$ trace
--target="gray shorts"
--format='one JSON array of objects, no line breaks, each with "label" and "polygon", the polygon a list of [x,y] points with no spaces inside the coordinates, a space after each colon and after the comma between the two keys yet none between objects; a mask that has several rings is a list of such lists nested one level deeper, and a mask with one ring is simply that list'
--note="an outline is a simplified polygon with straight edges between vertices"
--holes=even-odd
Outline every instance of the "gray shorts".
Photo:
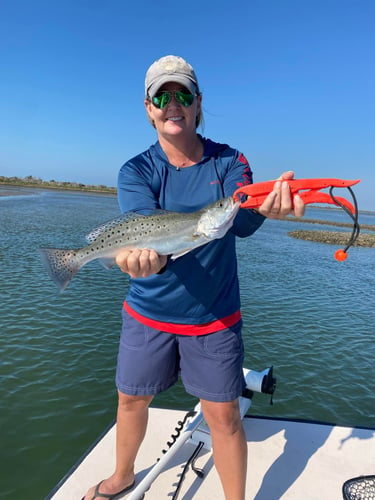
[{"label": "gray shorts", "polygon": [[241,395],[245,387],[245,382],[242,369],[244,356],[244,351],[241,331],[242,321],[229,328],[210,334],[199,336],[187,336],[168,333],[151,328],[139,322],[123,309],[123,324],[119,349],[116,377],[117,388],[124,394],[133,395],[155,395],[171,387],[177,381],[180,370],[182,383],[188,393],[201,399],[218,402],[232,401]]}]

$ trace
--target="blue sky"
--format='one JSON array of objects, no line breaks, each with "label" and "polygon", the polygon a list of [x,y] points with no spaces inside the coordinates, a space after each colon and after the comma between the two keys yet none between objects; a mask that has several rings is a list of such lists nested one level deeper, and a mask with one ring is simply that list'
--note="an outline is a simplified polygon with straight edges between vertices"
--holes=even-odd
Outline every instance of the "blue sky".
[{"label": "blue sky", "polygon": [[[251,163],[257,182],[276,178],[282,171],[293,169],[299,178],[316,177],[361,178],[361,183],[355,189],[361,209],[375,210],[375,64],[375,2],[371,0],[294,0],[196,1],[66,0],[0,0],[0,175],[21,177],[32,175],[47,180],[60,180],[115,186],[119,168],[127,159],[144,150],[157,139],[147,120],[143,105],[145,71],[155,59],[168,54],[182,55],[194,66],[201,85],[205,120],[203,135],[240,149]],[[335,192],[346,197],[346,192]]]}]

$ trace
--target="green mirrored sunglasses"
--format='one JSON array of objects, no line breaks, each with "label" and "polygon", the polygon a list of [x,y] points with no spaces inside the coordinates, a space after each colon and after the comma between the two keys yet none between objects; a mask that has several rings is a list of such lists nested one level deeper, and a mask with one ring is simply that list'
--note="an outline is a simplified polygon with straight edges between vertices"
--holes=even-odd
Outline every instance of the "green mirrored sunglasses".
[{"label": "green mirrored sunglasses", "polygon": [[162,109],[170,102],[173,94],[176,101],[185,107],[191,106],[194,100],[195,95],[190,93],[186,93],[182,91],[159,91],[154,97],[150,99],[154,106],[160,109]]}]

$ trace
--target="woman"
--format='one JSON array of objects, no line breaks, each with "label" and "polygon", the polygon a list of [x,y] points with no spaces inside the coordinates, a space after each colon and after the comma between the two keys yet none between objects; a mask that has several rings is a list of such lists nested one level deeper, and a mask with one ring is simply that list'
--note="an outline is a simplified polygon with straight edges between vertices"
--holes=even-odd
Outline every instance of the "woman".
[{"label": "woman", "polygon": [[[85,499],[111,498],[120,492],[130,491],[134,484],[134,462],[146,430],[149,406],[154,395],[168,388],[176,382],[180,369],[182,381],[187,392],[199,398],[212,437],[214,461],[221,480],[226,500],[245,500],[247,445],[240,417],[238,399],[245,386],[242,370],[243,354],[239,290],[234,238],[249,236],[260,227],[266,217],[281,218],[293,212],[298,216],[304,215],[304,204],[297,195],[292,201],[287,181],[293,177],[293,172],[284,173],[259,210],[240,210],[231,228],[225,236],[172,261],[151,250],[125,250],[116,258],[117,266],[131,277],[131,285],[123,308],[123,327],[120,344],[116,379],[118,396],[116,468],[113,475],[89,490]],[[153,63],[146,74],[144,102],[148,118],[157,132],[158,142],[123,166],[119,175],[118,194],[121,211],[136,211],[146,213],[158,208],[180,212],[192,212],[233,193],[239,186],[252,182],[252,173],[244,155],[228,146],[202,138],[196,131],[202,119],[202,97],[194,69],[183,59],[176,56],[166,56]]]}]

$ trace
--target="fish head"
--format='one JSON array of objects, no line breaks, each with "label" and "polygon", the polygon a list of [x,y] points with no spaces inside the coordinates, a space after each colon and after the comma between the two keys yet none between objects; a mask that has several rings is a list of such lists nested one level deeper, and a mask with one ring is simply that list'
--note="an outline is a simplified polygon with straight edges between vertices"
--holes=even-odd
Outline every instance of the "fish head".
[{"label": "fish head", "polygon": [[233,197],[226,197],[202,209],[202,214],[198,222],[197,228],[197,232],[204,235],[209,239],[218,239],[223,237],[232,226],[235,217],[240,207],[240,201],[235,201]]}]

